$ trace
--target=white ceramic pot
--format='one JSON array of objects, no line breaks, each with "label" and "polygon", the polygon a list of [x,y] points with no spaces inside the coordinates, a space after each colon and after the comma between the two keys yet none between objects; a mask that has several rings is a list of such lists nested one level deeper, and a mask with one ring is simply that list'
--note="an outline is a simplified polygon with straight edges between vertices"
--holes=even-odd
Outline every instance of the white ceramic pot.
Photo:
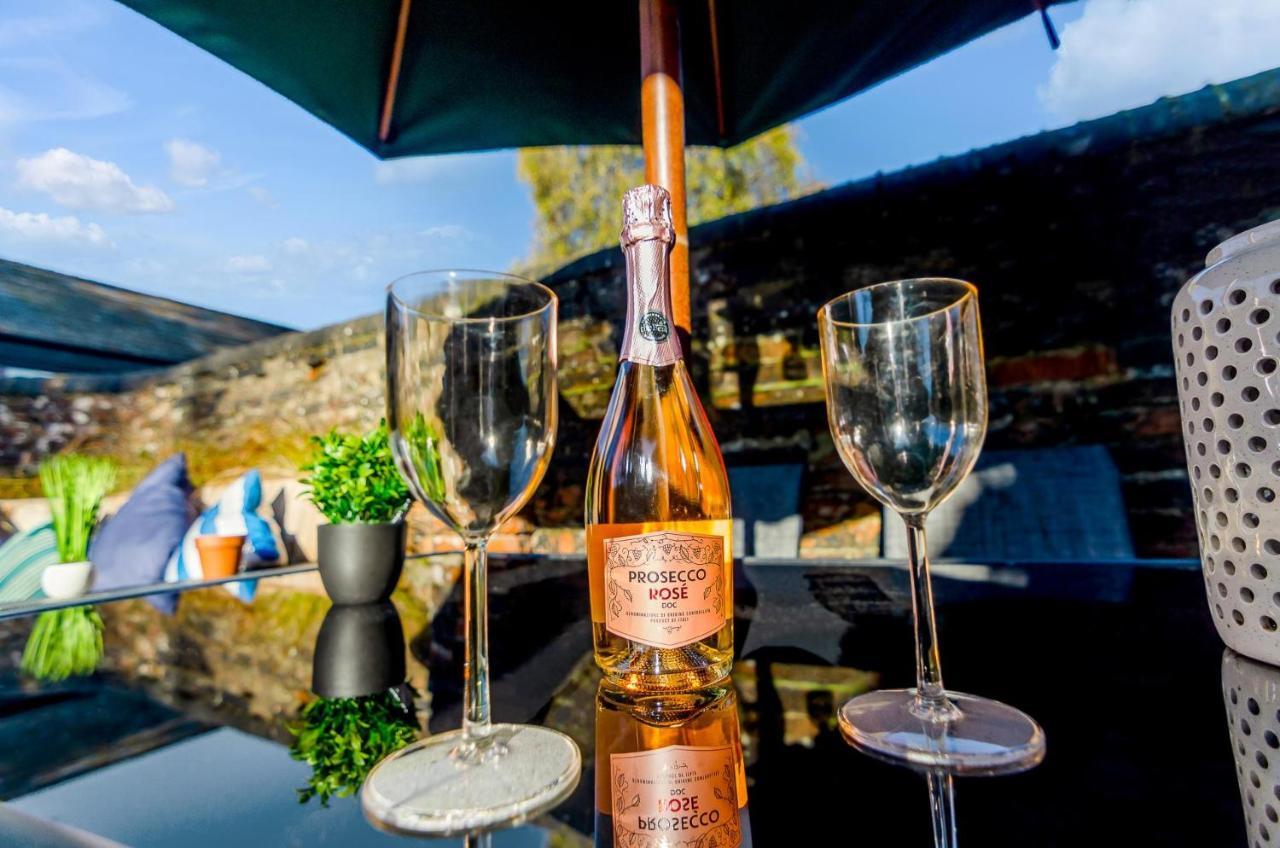
[{"label": "white ceramic pot", "polygon": [[46,566],[41,574],[41,587],[47,598],[55,600],[71,598],[85,594],[88,588],[92,572],[92,563],[88,561],[63,563]]},{"label": "white ceramic pot", "polygon": [[1187,282],[1174,298],[1171,318],[1179,400],[1190,481],[1192,486],[1204,579],[1213,620],[1223,641],[1237,653],[1280,666],[1280,220],[1230,238],[1208,254],[1206,269]]}]

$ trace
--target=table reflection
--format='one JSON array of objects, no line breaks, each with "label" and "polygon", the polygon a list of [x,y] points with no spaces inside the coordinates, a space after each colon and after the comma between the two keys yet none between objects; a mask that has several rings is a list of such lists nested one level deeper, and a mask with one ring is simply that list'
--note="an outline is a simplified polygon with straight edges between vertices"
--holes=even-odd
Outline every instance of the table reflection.
[{"label": "table reflection", "polygon": [[1247,658],[1227,649],[1222,657],[1222,687],[1246,828],[1248,845],[1259,846],[1271,844],[1280,833],[1280,669]]},{"label": "table reflection", "polygon": [[730,681],[685,693],[631,695],[601,680],[596,698],[595,805],[595,845],[599,848],[663,848],[688,845],[734,848],[752,845],[737,695]]},{"label": "table reflection", "polygon": [[[735,627],[743,643],[725,701],[708,698],[701,714],[739,722],[716,738],[740,738],[745,786],[735,785],[742,838],[766,845],[819,844],[834,830],[865,846],[956,844],[956,801],[965,807],[965,842],[992,847],[1074,848],[1089,845],[1238,845],[1249,812],[1249,846],[1275,844],[1279,827],[1268,818],[1267,804],[1279,811],[1267,731],[1275,732],[1277,670],[1224,659],[1205,606],[1199,569],[1152,566],[1123,570],[1115,564],[960,567],[938,577],[950,635],[967,645],[952,664],[957,683],[1028,704],[1058,742],[1042,767],[1022,776],[954,781],[891,767],[848,748],[835,725],[838,706],[862,691],[910,683],[910,621],[902,571],[876,564],[749,562],[739,570]],[[312,575],[262,581],[257,599],[247,606],[219,588],[186,592],[173,617],[134,600],[100,606],[106,626],[106,655],[98,673],[57,684],[23,678],[16,667],[31,621],[0,623],[0,736],[0,808],[54,820],[139,848],[326,844],[352,847],[410,843],[369,826],[354,796],[299,804],[295,790],[310,785],[314,768],[289,756],[303,707],[322,698],[371,698],[409,681],[417,726],[452,727],[457,719],[462,628],[452,575],[456,559],[411,560],[394,597],[395,611],[332,609]],[[575,557],[495,557],[493,608],[495,710],[502,720],[534,721],[570,734],[584,752],[585,774],[573,797],[536,822],[491,836],[495,848],[613,845],[609,760],[615,734],[663,734],[663,716],[624,710],[603,699],[590,651],[585,562]],[[1178,707],[1127,718],[1116,694],[1137,690]],[[1238,691],[1233,726],[1248,755],[1222,731],[1225,687],[1244,686],[1245,671],[1262,680]],[[428,844],[458,848],[460,838]]]},{"label": "table reflection", "polygon": [[287,730],[295,737],[289,751],[292,757],[312,766],[308,785],[297,790],[300,803],[305,803],[317,796],[325,808],[332,797],[347,798],[357,793],[370,770],[383,758],[417,740],[422,726],[415,712],[416,693],[406,683],[405,638],[399,614],[390,602],[330,607],[318,632],[313,653],[312,692],[316,697],[304,706]]}]

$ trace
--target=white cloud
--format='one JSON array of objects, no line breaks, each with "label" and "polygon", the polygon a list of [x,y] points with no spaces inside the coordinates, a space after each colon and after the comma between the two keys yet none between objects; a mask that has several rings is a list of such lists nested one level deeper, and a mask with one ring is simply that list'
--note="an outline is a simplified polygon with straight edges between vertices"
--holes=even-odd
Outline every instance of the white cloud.
[{"label": "white cloud", "polygon": [[420,232],[423,237],[434,239],[465,239],[471,236],[471,232],[461,225],[451,224],[428,227]]},{"label": "white cloud", "polygon": [[132,273],[147,276],[155,276],[168,273],[168,266],[162,262],[150,257],[136,257],[126,262],[126,268]]},{"label": "white cloud", "polygon": [[419,184],[443,179],[471,175],[486,162],[510,155],[508,151],[492,151],[479,153],[468,153],[398,158],[376,163],[374,173],[375,182],[380,185]]},{"label": "white cloud", "polygon": [[223,266],[223,270],[228,273],[247,275],[268,274],[273,268],[272,262],[266,257],[261,255],[236,255],[227,259]]},{"label": "white cloud", "polygon": [[1077,120],[1096,117],[1149,103],[1159,97],[1184,93],[1210,83],[1225,82],[1275,67],[1280,58],[1275,45],[1280,42],[1280,3],[1272,0],[1088,0],[1080,18],[1061,29],[1062,44],[1047,82],[1036,91],[1043,106],[1059,120]]},{"label": "white cloud", "polygon": [[220,165],[221,156],[218,151],[196,142],[180,138],[173,138],[164,145],[170,161],[170,175],[172,180],[180,185],[193,188],[205,187]]},{"label": "white cloud", "polygon": [[282,250],[286,255],[295,256],[302,256],[307,254],[310,249],[310,245],[305,239],[298,237],[291,237],[282,242]]},{"label": "white cloud", "polygon": [[54,148],[32,159],[22,159],[17,162],[18,186],[45,193],[61,205],[76,209],[89,209],[118,213],[146,213],[167,212],[173,210],[173,202],[162,190],[151,186],[139,186],[115,163],[92,159],[64,148]]},{"label": "white cloud", "polygon": [[386,185],[428,182],[449,171],[445,163],[446,157],[421,156],[396,159],[377,163],[374,172],[375,182],[380,185]]},{"label": "white cloud", "polygon": [[34,43],[47,43],[52,39],[72,34],[97,27],[104,18],[99,8],[90,3],[63,3],[61,10],[48,11],[44,4],[34,5],[42,11],[35,15],[18,16],[10,15],[0,21],[0,47],[28,46]]},{"label": "white cloud", "polygon": [[279,205],[273,194],[266,188],[259,186],[248,186],[246,189],[247,193],[256,201],[262,205],[269,208],[274,208]]},{"label": "white cloud", "polygon": [[110,248],[114,246],[102,228],[97,223],[83,223],[76,216],[52,217],[45,213],[16,212],[0,207],[0,233],[8,234],[25,241],[62,242],[78,243],[101,248]]},{"label": "white cloud", "polygon": [[[0,58],[0,124],[13,124],[54,120],[78,120],[95,118],[120,112],[131,107],[130,97],[105,83],[74,71],[60,60],[45,58]],[[0,47],[5,42],[0,35]]]}]

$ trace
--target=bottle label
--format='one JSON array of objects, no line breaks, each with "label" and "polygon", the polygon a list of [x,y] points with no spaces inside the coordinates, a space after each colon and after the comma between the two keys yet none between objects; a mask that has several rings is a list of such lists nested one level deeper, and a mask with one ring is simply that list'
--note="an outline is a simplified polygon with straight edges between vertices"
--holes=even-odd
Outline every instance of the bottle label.
[{"label": "bottle label", "polygon": [[669,746],[657,750],[610,755],[610,772],[615,848],[683,848],[687,846],[714,846],[718,848],[736,848],[741,845],[734,752],[733,746],[710,747]]},{"label": "bottle label", "polygon": [[608,630],[621,637],[656,647],[677,648],[696,642],[719,631],[726,623],[726,594],[724,561],[725,539],[716,535],[668,531],[657,531],[636,535],[612,537],[604,541],[605,567],[605,625]]}]

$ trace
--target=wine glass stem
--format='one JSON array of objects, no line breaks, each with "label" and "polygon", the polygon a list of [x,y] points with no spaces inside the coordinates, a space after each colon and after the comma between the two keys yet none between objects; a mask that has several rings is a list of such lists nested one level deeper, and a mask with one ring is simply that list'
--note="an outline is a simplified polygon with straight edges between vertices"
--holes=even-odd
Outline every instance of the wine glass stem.
[{"label": "wine glass stem", "polygon": [[917,682],[916,699],[913,710],[918,716],[944,720],[953,716],[955,710],[946,697],[942,676],[930,576],[923,514],[902,516],[906,525],[911,579],[917,670]]},{"label": "wine glass stem", "polygon": [[930,770],[927,776],[933,827],[935,848],[954,848],[958,845],[955,812],[954,789],[954,777],[946,770]]},{"label": "wine glass stem", "polygon": [[463,735],[468,742],[478,742],[489,736],[491,729],[488,630],[487,555],[485,539],[466,541],[464,560],[464,605],[466,639]]}]

